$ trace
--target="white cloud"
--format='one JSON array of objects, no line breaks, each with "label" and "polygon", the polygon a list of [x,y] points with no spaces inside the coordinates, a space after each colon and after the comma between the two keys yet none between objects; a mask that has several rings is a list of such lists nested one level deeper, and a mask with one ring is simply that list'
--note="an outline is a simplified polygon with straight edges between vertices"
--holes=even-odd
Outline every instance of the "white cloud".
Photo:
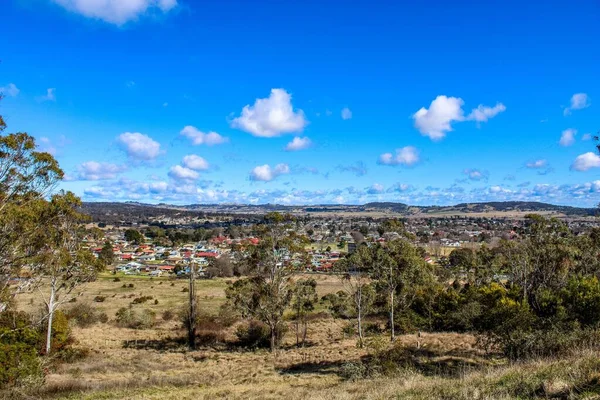
[{"label": "white cloud", "polygon": [[310,147],[312,143],[310,139],[307,137],[294,137],[294,139],[286,145],[285,150],[288,151],[297,151],[306,149]]},{"label": "white cloud", "polygon": [[423,107],[412,116],[414,120],[415,127],[425,136],[429,137],[433,140],[440,140],[445,137],[446,133],[452,130],[452,123],[470,120],[478,122],[486,122],[501,112],[505,111],[506,107],[502,103],[498,103],[493,107],[480,105],[475,109],[465,118],[462,107],[464,102],[461,98],[453,97],[448,97],[444,95],[439,95],[431,103],[428,110]]},{"label": "white cloud", "polygon": [[117,142],[130,158],[147,161],[152,160],[159,156],[161,152],[160,144],[152,139],[148,136],[141,133],[134,133],[126,132],[117,137]]},{"label": "white cloud", "polygon": [[199,173],[189,168],[180,165],[176,165],[171,167],[168,174],[172,179],[179,180],[194,180],[199,177]]},{"label": "white cloud", "polygon": [[561,135],[559,142],[560,145],[565,147],[570,146],[575,143],[575,136],[577,132],[577,130],[570,128],[565,130],[564,130]]},{"label": "white cloud", "polygon": [[479,105],[475,110],[474,108],[467,117],[468,120],[473,120],[479,122],[487,122],[489,119],[494,117],[501,112],[505,111],[506,107],[501,103],[497,103],[494,107],[490,107],[482,105]]},{"label": "white cloud", "polygon": [[592,139],[593,137],[591,133],[585,133],[582,137],[582,141],[588,141]]},{"label": "white cloud", "polygon": [[413,115],[415,126],[422,134],[429,137],[433,140],[439,140],[445,137],[446,133],[452,130],[451,123],[455,121],[462,121],[464,118],[464,113],[462,109],[463,99],[441,95],[431,102],[429,109],[423,107]]},{"label": "white cloud", "polygon": [[126,166],[109,163],[92,161],[87,161],[77,167],[77,174],[74,180],[104,180],[116,178],[118,174],[126,170]]},{"label": "white cloud", "polygon": [[545,168],[547,165],[547,160],[543,159],[539,159],[531,162],[526,163],[526,167],[532,169],[536,169]]},{"label": "white cloud", "polygon": [[248,132],[255,136],[262,137],[275,137],[286,133],[301,132],[308,123],[302,110],[298,110],[295,112],[291,103],[291,95],[283,89],[272,89],[269,98],[257,99],[253,105],[246,105],[243,109],[241,115],[231,121],[231,126],[238,129]]},{"label": "white cloud", "polygon": [[182,161],[183,166],[189,169],[197,171],[200,170],[207,170],[209,167],[209,163],[203,158],[199,156],[193,154],[191,155],[186,155],[183,159],[183,163]]},{"label": "white cloud", "polygon": [[402,148],[396,149],[396,154],[388,153],[381,154],[378,163],[385,165],[393,165],[391,166],[400,165],[410,166],[414,165],[420,161],[418,150],[412,146],[407,146]]},{"label": "white cloud", "polygon": [[384,186],[378,183],[376,183],[371,186],[372,187],[367,188],[366,192],[369,194],[379,194],[384,192]]},{"label": "white cloud", "polygon": [[250,173],[250,179],[256,181],[270,181],[281,175],[285,174],[289,174],[290,170],[288,165],[282,163],[277,165],[273,168],[267,164],[260,166],[256,166]]},{"label": "white cloud", "polygon": [[0,87],[0,94],[7,96],[14,97],[16,97],[20,92],[20,91],[14,83],[10,83],[3,87]]},{"label": "white cloud", "polygon": [[344,107],[341,112],[341,116],[343,120],[348,120],[352,118],[352,114],[351,110],[347,107]]},{"label": "white cloud", "polygon": [[117,25],[123,25],[129,21],[138,19],[140,16],[150,11],[159,11],[165,13],[177,6],[177,0],[52,0],[57,4],[68,10],[82,15],[86,17],[100,20]]},{"label": "white cloud", "polygon": [[566,116],[571,114],[572,110],[576,110],[583,109],[589,107],[591,103],[587,94],[585,93],[576,93],[571,97],[570,102],[570,106],[564,109],[564,115]]},{"label": "white cloud", "polygon": [[592,168],[600,167],[600,156],[593,152],[588,152],[578,156],[575,160],[571,166],[571,169],[577,171],[586,171]]},{"label": "white cloud", "polygon": [[386,191],[389,193],[393,193],[395,192],[400,193],[407,192],[415,190],[415,188],[413,185],[401,183],[397,183],[391,187]]},{"label": "white cloud", "polygon": [[193,126],[185,126],[180,132],[181,135],[186,137],[191,140],[193,145],[202,145],[204,144],[209,146],[221,144],[228,142],[228,138],[222,136],[216,132],[211,131],[211,132],[206,133],[199,130]]},{"label": "white cloud", "polygon": [[478,181],[483,180],[487,180],[490,174],[486,171],[482,171],[477,169],[466,169],[462,172],[471,180]]},{"label": "white cloud", "polygon": [[54,88],[48,88],[47,91],[46,95],[36,97],[37,101],[43,102],[46,101],[56,101],[56,98],[55,93],[56,89]]}]

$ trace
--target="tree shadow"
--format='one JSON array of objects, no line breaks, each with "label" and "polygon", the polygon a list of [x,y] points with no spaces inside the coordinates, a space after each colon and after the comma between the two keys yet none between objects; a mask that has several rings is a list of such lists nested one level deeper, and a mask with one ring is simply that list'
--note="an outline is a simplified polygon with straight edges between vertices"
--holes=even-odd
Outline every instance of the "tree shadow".
[{"label": "tree shadow", "polygon": [[340,375],[340,369],[345,362],[346,361],[306,361],[290,365],[286,367],[276,368],[280,374],[325,374],[323,375],[331,374]]},{"label": "tree shadow", "polygon": [[180,337],[166,337],[168,338],[156,339],[143,339],[125,340],[121,343],[123,348],[141,350],[155,350],[159,351],[182,352],[187,351],[187,343],[186,338]]},{"label": "tree shadow", "polygon": [[[357,372],[364,378],[379,375],[390,375],[408,370],[418,372],[427,376],[457,377],[491,364],[490,360],[483,357],[475,350],[444,350],[432,348],[421,348],[398,345],[390,349],[363,356],[355,360],[346,360],[330,361],[326,360],[314,361],[304,361],[292,364],[278,369],[280,374],[336,374],[343,378],[350,379],[348,375]],[[357,378],[354,374],[351,379]]]}]

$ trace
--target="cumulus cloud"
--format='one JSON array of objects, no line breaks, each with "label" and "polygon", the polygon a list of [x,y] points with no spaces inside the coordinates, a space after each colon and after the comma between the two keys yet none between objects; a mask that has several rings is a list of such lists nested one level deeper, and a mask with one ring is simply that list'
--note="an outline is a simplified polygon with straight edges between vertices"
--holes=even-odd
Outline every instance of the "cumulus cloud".
[{"label": "cumulus cloud", "polygon": [[126,170],[126,166],[103,162],[89,161],[80,164],[77,168],[77,173],[73,180],[88,180],[92,181],[113,179],[116,178],[118,174]]},{"label": "cumulus cloud", "polygon": [[570,106],[564,109],[564,116],[570,115],[573,110],[578,110],[586,108],[590,106],[590,99],[586,93],[576,93],[571,97],[570,102]]},{"label": "cumulus cloud", "polygon": [[272,168],[269,164],[254,167],[250,173],[250,179],[256,181],[271,181],[281,175],[287,174],[291,173],[288,164],[281,163]]},{"label": "cumulus cloud", "polygon": [[366,192],[369,194],[379,194],[384,192],[384,186],[378,183],[376,183],[374,184],[368,188],[367,188]]},{"label": "cumulus cloud", "polygon": [[187,168],[197,171],[202,170],[207,170],[210,166],[208,162],[203,158],[197,155],[192,154],[190,155],[186,155],[183,159],[182,165]]},{"label": "cumulus cloud", "polygon": [[211,132],[206,133],[199,130],[193,126],[186,126],[180,131],[180,135],[184,136],[190,139],[193,145],[206,145],[211,146],[221,144],[228,142],[228,138],[222,136],[216,132],[211,131]]},{"label": "cumulus cloud", "polygon": [[10,83],[5,86],[1,87],[0,88],[0,94],[6,96],[15,97],[20,93],[20,89],[13,83]]},{"label": "cumulus cloud", "polygon": [[493,107],[481,105],[471,111],[471,112],[466,118],[463,108],[464,102],[461,98],[453,97],[448,97],[444,95],[439,95],[431,103],[428,109],[424,107],[420,109],[412,116],[415,126],[424,136],[428,136],[433,140],[440,140],[445,137],[446,133],[452,130],[452,123],[470,120],[480,122],[487,122],[489,119],[506,110],[506,108],[502,103],[498,103]]},{"label": "cumulus cloud", "polygon": [[136,133],[126,132],[118,136],[117,142],[130,158],[145,161],[153,160],[161,154],[160,144],[144,134],[135,132]]},{"label": "cumulus cloud", "polygon": [[593,152],[588,152],[578,156],[575,160],[571,166],[571,170],[580,171],[586,171],[592,168],[600,167],[600,156]]},{"label": "cumulus cloud", "polygon": [[378,162],[379,164],[395,166],[398,165],[412,166],[420,161],[419,152],[415,147],[411,146],[407,146],[402,148],[396,149],[395,154],[389,153],[385,153],[380,155]]},{"label": "cumulus cloud", "polygon": [[100,20],[117,25],[122,25],[132,20],[136,20],[141,16],[150,12],[160,12],[165,13],[171,10],[177,6],[177,0],[52,0],[57,4],[68,10],[82,15],[86,17]]},{"label": "cumulus cloud", "polygon": [[577,132],[577,130],[570,128],[563,131],[562,132],[559,142],[560,145],[565,147],[570,146],[575,143],[575,136]]},{"label": "cumulus cloud", "polygon": [[294,139],[286,145],[285,150],[288,151],[296,151],[303,150],[309,148],[312,144],[311,140],[307,137],[294,137]]},{"label": "cumulus cloud", "polygon": [[463,170],[463,175],[464,173],[467,177],[467,178],[474,181],[487,180],[490,174],[486,171],[482,171],[478,169],[472,169],[470,168],[468,169]]},{"label": "cumulus cloud", "polygon": [[231,121],[231,127],[245,131],[259,137],[275,137],[285,133],[301,132],[308,123],[302,110],[294,111],[291,101],[291,95],[283,89],[272,89],[269,98],[256,99],[254,105],[246,105],[243,109],[241,115]]},{"label": "cumulus cloud", "polygon": [[347,107],[344,107],[341,112],[341,116],[343,120],[348,120],[352,118],[352,114],[351,110]]},{"label": "cumulus cloud", "polygon": [[190,168],[179,165],[176,165],[171,167],[168,174],[172,179],[177,180],[194,180],[199,177],[199,173]]},{"label": "cumulus cloud", "polygon": [[50,101],[56,101],[56,98],[55,93],[56,89],[54,88],[48,88],[46,92],[46,95],[38,96],[36,99],[41,102]]}]

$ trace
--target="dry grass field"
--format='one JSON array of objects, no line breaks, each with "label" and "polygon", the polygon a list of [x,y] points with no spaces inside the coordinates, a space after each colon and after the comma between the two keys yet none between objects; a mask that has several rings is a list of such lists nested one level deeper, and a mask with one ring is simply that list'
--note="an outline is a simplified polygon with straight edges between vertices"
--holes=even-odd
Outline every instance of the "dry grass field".
[{"label": "dry grass field", "polygon": [[[73,327],[77,347],[89,349],[89,356],[79,361],[61,365],[48,374],[44,385],[33,393],[13,393],[8,397],[23,398],[83,399],[210,399],[217,398],[240,399],[438,399],[582,398],[588,387],[600,385],[600,361],[596,353],[580,353],[567,360],[548,360],[510,366],[498,358],[488,357],[476,346],[476,339],[470,335],[447,333],[400,336],[396,345],[407,349],[420,363],[413,364],[394,376],[354,381],[344,380],[341,375],[344,364],[358,361],[374,348],[358,349],[355,338],[344,335],[342,328],[348,321],[336,320],[322,313],[309,324],[309,342],[305,348],[295,348],[292,330],[287,336],[281,350],[275,356],[264,350],[249,351],[226,345],[188,350],[182,340],[184,333],[178,320],[164,321],[159,317],[165,310],[178,311],[185,303],[187,294],[181,290],[188,285],[186,281],[121,275],[119,283],[114,281],[115,276],[107,274],[87,286],[76,302],[88,302],[108,314],[110,321],[85,328]],[[154,300],[131,307],[152,309],[156,312],[158,323],[153,329],[136,330],[117,327],[114,322],[115,311],[121,307],[127,307],[136,296],[152,296]],[[225,299],[224,291],[226,280],[198,280],[197,291],[204,312],[216,313]],[[336,276],[312,275],[319,282],[319,295],[337,291],[342,288]],[[33,294],[25,294],[18,301],[22,309],[33,311],[40,305]],[[227,339],[233,342],[235,325],[227,330]],[[99,303],[92,301],[97,296],[104,296],[105,300]]]}]

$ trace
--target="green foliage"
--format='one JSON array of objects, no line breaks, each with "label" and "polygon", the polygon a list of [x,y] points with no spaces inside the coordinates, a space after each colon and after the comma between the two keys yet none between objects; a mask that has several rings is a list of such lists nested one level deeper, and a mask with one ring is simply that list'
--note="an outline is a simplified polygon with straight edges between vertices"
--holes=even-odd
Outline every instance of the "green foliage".
[{"label": "green foliage", "polygon": [[23,312],[17,312],[8,310],[0,314],[0,389],[8,388],[42,380],[43,378],[41,363],[38,355],[44,335],[38,330],[32,327],[30,316]]},{"label": "green foliage", "polygon": [[125,240],[126,240],[137,245],[145,243],[144,242],[144,236],[138,231],[134,229],[127,229],[124,233]]},{"label": "green foliage", "polygon": [[335,318],[342,318],[347,319],[353,317],[353,311],[352,311],[349,297],[346,291],[339,291],[336,293],[330,293],[321,297],[320,303],[330,311]]},{"label": "green foliage", "polygon": [[[56,310],[53,317],[52,326],[50,353],[60,352],[60,351],[65,349],[74,342],[68,320],[66,314],[59,310]],[[40,333],[43,335],[44,341],[43,347],[46,348],[46,335],[47,327],[43,324],[40,328]]]},{"label": "green foliage", "polygon": [[106,241],[100,252],[99,256],[99,260],[103,262],[106,265],[111,265],[114,261],[115,257],[112,243],[108,241]]},{"label": "green foliage", "polygon": [[[238,326],[235,333],[237,338],[237,343],[239,346],[253,349],[258,348],[269,348],[271,335],[270,328],[265,324],[256,320],[251,320]],[[284,335],[287,330],[287,326],[280,324],[276,337],[278,341],[277,345],[279,345]]]},{"label": "green foliage", "polygon": [[10,344],[0,343],[0,389],[4,389],[17,386],[22,386],[33,381],[41,381],[43,378],[43,374],[40,360],[35,347],[30,346],[25,343],[14,343]]},{"label": "green foliage", "polygon": [[65,313],[69,320],[73,321],[78,326],[83,328],[88,327],[100,322],[105,323],[108,319],[107,315],[98,311],[91,305],[87,303],[80,303],[68,309]]},{"label": "green foliage", "polygon": [[127,308],[123,307],[118,310],[116,314],[116,322],[118,326],[123,327],[134,329],[148,329],[153,327],[155,323],[155,319],[156,315],[154,311],[147,309],[139,311],[135,310],[131,308]]}]

